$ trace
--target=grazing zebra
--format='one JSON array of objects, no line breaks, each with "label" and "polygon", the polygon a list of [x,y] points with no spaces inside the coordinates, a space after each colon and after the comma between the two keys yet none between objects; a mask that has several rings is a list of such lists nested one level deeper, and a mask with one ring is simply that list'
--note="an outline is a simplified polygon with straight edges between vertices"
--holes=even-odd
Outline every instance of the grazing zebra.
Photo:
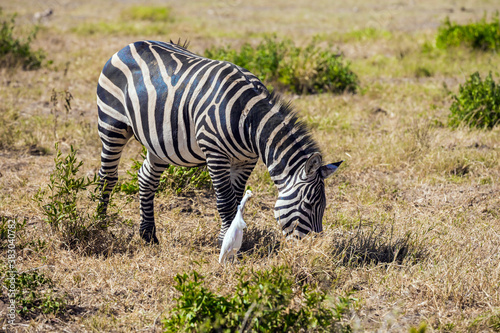
[{"label": "grazing zebra", "polygon": [[193,167],[207,164],[217,199],[217,207],[222,223],[218,239],[220,244],[235,215],[238,204],[242,199],[247,181],[259,158],[264,162],[279,192],[279,197],[275,206],[275,215],[285,235],[301,237],[311,231],[322,232],[322,218],[326,206],[324,180],[335,171],[341,162],[322,166],[322,159],[317,145],[312,139],[308,131],[298,120],[289,104],[283,104],[277,96],[270,93],[258,78],[247,70],[231,63],[204,58],[177,44],[152,41],[139,41],[127,46],[112,56],[102,70],[97,86],[98,129],[102,144],[100,176],[102,196],[101,212],[105,214],[110,192],[118,180],[117,171],[122,150],[132,135],[147,148],[147,156],[138,173],[140,192],[140,235],[147,242],[158,243],[154,219],[154,196],[162,173],[169,164]]}]

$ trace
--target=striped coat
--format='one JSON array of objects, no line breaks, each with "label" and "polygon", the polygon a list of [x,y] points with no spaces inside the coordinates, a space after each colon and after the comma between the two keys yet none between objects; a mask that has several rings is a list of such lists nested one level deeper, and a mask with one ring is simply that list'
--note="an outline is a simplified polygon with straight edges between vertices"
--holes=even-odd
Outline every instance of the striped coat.
[{"label": "striped coat", "polygon": [[217,198],[217,206],[222,222],[219,238],[220,243],[235,214],[237,206],[243,195],[246,183],[259,158],[263,161],[278,189],[279,195],[275,208],[275,215],[285,234],[302,236],[310,231],[322,231],[322,218],[325,207],[324,179],[334,172],[340,163],[323,165],[319,150],[306,128],[300,123],[291,108],[269,92],[259,79],[247,70],[231,63],[201,57],[176,44],[151,41],[140,41],[127,46],[111,57],[102,70],[97,88],[98,128],[102,144],[100,176],[102,189],[102,204],[100,209],[105,213],[110,191],[117,181],[117,170],[122,150],[132,135],[148,149],[147,157],[139,172],[141,212],[140,235],[148,242],[157,242],[154,219],[154,196],[161,174],[169,164],[190,167],[207,164]]}]

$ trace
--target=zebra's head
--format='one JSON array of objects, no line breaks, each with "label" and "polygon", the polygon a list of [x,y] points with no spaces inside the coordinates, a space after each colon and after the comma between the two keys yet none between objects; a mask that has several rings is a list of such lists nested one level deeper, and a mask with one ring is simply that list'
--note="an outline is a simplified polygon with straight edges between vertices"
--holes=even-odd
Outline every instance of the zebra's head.
[{"label": "zebra's head", "polygon": [[283,233],[287,238],[295,236],[301,238],[312,231],[319,232],[323,231],[322,220],[326,204],[324,179],[325,179],[334,173],[343,161],[337,162],[332,164],[322,165],[322,158],[320,153],[313,153],[307,160],[297,171],[292,177],[286,186],[279,191],[279,196],[275,206],[275,217],[282,228]]}]

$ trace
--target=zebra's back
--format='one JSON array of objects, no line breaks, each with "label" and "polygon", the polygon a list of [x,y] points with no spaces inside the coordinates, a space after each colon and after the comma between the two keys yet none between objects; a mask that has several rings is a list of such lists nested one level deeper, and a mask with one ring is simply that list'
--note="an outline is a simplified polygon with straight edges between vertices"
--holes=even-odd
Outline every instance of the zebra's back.
[{"label": "zebra's back", "polygon": [[[197,166],[205,163],[205,154],[199,142],[203,141],[210,146],[216,146],[229,155],[241,155],[240,132],[239,130],[242,108],[250,99],[267,91],[257,78],[247,71],[233,64],[209,59],[197,55],[175,44],[149,41],[142,41],[128,45],[111,57],[104,67],[100,77],[97,91],[100,119],[106,119],[100,122],[118,129],[129,128],[140,142],[152,153],[161,159],[171,164],[186,166]],[[228,142],[235,143],[234,148]]]}]

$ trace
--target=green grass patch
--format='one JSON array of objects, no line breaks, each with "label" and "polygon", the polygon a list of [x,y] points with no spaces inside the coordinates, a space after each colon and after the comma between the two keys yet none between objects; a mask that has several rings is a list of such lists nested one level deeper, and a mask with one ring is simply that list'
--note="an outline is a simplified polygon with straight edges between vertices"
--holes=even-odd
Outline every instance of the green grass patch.
[{"label": "green grass patch", "polygon": [[409,332],[410,333],[423,333],[427,332],[427,324],[424,322],[420,324],[419,327],[410,327]]},{"label": "green grass patch", "polygon": [[13,275],[5,271],[4,285],[14,300],[16,305],[16,312],[25,317],[31,314],[41,313],[50,314],[62,314],[66,307],[65,297],[56,296],[54,292],[54,285],[53,281],[42,273],[36,271],[17,273]]},{"label": "green grass patch", "polygon": [[345,32],[323,33],[316,34],[313,38],[319,41],[348,43],[351,42],[368,42],[392,39],[396,36],[391,32],[387,30],[374,28],[375,27],[366,27],[368,28],[357,29]]},{"label": "green grass patch", "polygon": [[71,29],[72,32],[82,36],[91,35],[108,35],[131,36],[137,36],[160,35],[165,34],[168,30],[168,23],[164,22],[151,22],[143,21],[121,22],[106,22],[102,21],[93,23],[87,22],[81,24]]},{"label": "green grass patch", "polygon": [[386,30],[377,29],[372,27],[364,28],[363,29],[353,30],[342,34],[342,40],[347,42],[348,41],[369,41],[381,39],[389,39],[393,37],[392,33]]},{"label": "green grass patch", "polygon": [[492,329],[492,330],[496,332],[500,332],[500,312],[497,312],[497,313],[490,316],[488,320],[488,327]]},{"label": "green grass patch", "polygon": [[176,304],[170,313],[169,317],[163,320],[165,332],[297,332],[301,331],[314,332],[349,331],[350,327],[340,324],[343,317],[347,312],[353,299],[349,298],[340,298],[337,304],[329,304],[325,293],[306,284],[299,286],[295,285],[290,269],[283,267],[274,267],[268,271],[259,271],[248,273],[241,272],[238,277],[238,283],[234,292],[231,296],[224,296],[215,294],[203,286],[203,278],[195,271],[190,274],[179,274],[174,278],[178,283],[174,286],[181,294],[176,300]]},{"label": "green grass patch", "polygon": [[49,119],[46,117],[33,116],[29,117],[21,116],[20,113],[11,106],[7,105],[0,106],[0,150],[23,151],[28,150],[30,153],[32,148],[43,149],[42,154],[46,154],[47,152],[46,148],[40,146],[40,139],[37,132],[39,131],[41,127],[46,128],[49,126]]},{"label": "green grass patch", "polygon": [[36,26],[24,39],[18,38],[14,36],[15,22],[16,15],[5,16],[1,8],[0,9],[0,67],[11,67],[22,66],[23,69],[30,70],[40,68],[45,57],[43,50],[33,50],[31,46],[32,41],[36,38],[37,28]]},{"label": "green grass patch", "polygon": [[72,32],[81,35],[124,35],[137,36],[162,35],[168,32],[168,27],[172,20],[170,7],[140,6],[133,6],[123,10],[120,14],[120,19],[115,21],[85,22],[71,29]]},{"label": "green grass patch", "polygon": [[255,47],[248,43],[244,44],[239,51],[226,47],[212,48],[205,51],[205,57],[219,60],[228,61],[249,70],[272,87],[285,88],[295,93],[301,94],[330,92],[335,93],[351,92],[355,93],[359,87],[359,78],[349,67],[349,63],[344,62],[342,55],[320,47],[318,41],[314,40],[305,47],[297,47],[291,39],[278,40],[276,36],[267,36]]},{"label": "green grass patch", "polygon": [[437,37],[436,38],[436,46],[439,48],[446,48],[460,46],[464,46],[479,50],[490,51],[498,51],[500,48],[500,21],[497,13],[496,17],[493,18],[491,22],[487,22],[486,17],[477,22],[465,25],[461,25],[451,22],[448,17],[439,28]]},{"label": "green grass patch", "polygon": [[433,72],[429,67],[423,66],[417,66],[415,70],[415,76],[418,78],[425,77],[429,77],[433,76]]},{"label": "green grass patch", "polygon": [[135,20],[142,21],[159,22],[163,22],[167,21],[171,19],[171,10],[169,7],[159,6],[132,6],[122,11],[120,16],[122,20]]},{"label": "green grass patch", "polygon": [[493,79],[491,72],[482,80],[479,73],[475,72],[469,77],[465,83],[460,85],[458,95],[452,95],[453,102],[450,108],[451,113],[449,116],[449,126],[456,127],[464,123],[470,127],[485,128],[491,128],[498,124],[500,120],[500,87]]}]

